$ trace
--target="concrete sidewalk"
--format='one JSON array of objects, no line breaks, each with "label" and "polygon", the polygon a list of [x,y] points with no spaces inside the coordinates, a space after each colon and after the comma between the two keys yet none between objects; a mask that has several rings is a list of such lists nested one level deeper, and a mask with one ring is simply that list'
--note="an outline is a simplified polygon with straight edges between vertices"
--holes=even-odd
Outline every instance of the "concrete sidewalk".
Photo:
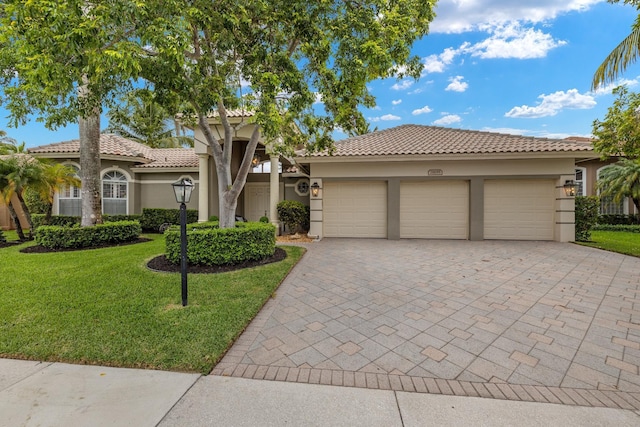
[{"label": "concrete sidewalk", "polygon": [[530,426],[549,425],[578,426],[635,426],[640,424],[640,414],[630,410],[559,405],[393,391],[282,382],[168,372],[0,359],[0,426],[197,426],[215,425],[234,426],[280,426],[284,425],[307,426],[406,426],[509,425]]}]

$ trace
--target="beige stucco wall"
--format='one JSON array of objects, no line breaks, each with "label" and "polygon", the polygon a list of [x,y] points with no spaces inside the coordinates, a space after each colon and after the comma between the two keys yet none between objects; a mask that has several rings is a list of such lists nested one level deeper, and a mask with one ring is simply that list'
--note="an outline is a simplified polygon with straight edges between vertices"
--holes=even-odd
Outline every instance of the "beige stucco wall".
[{"label": "beige stucco wall", "polygon": [[173,209],[178,207],[171,184],[183,177],[188,177],[192,179],[195,185],[190,201],[187,205],[187,209],[198,209],[198,202],[199,198],[198,194],[199,178],[197,172],[167,172],[163,173],[142,173],[138,174],[139,197],[140,203],[140,211],[136,213],[141,213],[143,208],[164,208]]}]

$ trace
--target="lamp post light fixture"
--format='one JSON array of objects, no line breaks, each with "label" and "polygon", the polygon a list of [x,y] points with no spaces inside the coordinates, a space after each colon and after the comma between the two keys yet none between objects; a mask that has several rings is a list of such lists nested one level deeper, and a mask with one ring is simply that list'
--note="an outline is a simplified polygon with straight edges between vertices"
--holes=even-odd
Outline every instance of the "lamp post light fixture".
[{"label": "lamp post light fixture", "polygon": [[564,186],[563,184],[564,191],[566,196],[571,197],[577,196],[576,195],[576,193],[577,185],[574,180],[566,180]]},{"label": "lamp post light fixture", "polygon": [[310,186],[311,192],[313,197],[318,197],[319,193],[320,187],[317,182],[315,182]]},{"label": "lamp post light fixture", "polygon": [[181,178],[180,180],[171,184],[175,194],[176,202],[180,204],[180,227],[181,249],[181,268],[182,290],[182,307],[187,305],[187,241],[186,224],[186,205],[190,200],[194,185],[189,179]]}]

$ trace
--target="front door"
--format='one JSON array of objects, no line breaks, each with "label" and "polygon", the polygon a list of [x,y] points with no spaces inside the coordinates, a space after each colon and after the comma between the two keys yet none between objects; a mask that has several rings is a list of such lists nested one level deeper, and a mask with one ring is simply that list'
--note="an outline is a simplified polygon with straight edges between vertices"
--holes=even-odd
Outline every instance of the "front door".
[{"label": "front door", "polygon": [[245,195],[245,201],[244,199],[245,209],[244,216],[249,221],[258,221],[263,216],[268,216],[270,200],[270,188],[269,183],[246,183],[244,191]]}]

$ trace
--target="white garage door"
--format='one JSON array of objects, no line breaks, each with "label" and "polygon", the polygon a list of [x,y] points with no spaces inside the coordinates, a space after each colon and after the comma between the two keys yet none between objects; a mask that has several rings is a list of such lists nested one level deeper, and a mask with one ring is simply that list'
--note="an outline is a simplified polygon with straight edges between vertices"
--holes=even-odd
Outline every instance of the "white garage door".
[{"label": "white garage door", "polygon": [[467,239],[469,227],[469,187],[467,181],[425,181],[421,182],[401,182],[400,189],[400,238],[408,238],[455,239]]},{"label": "white garage door", "polygon": [[521,240],[553,240],[554,236],[555,208],[555,182],[551,180],[486,180],[484,187],[484,239]]},{"label": "white garage door", "polygon": [[360,181],[358,182],[325,182],[323,190],[323,209],[324,237],[356,237],[387,238],[387,187],[386,182],[374,181]]}]

